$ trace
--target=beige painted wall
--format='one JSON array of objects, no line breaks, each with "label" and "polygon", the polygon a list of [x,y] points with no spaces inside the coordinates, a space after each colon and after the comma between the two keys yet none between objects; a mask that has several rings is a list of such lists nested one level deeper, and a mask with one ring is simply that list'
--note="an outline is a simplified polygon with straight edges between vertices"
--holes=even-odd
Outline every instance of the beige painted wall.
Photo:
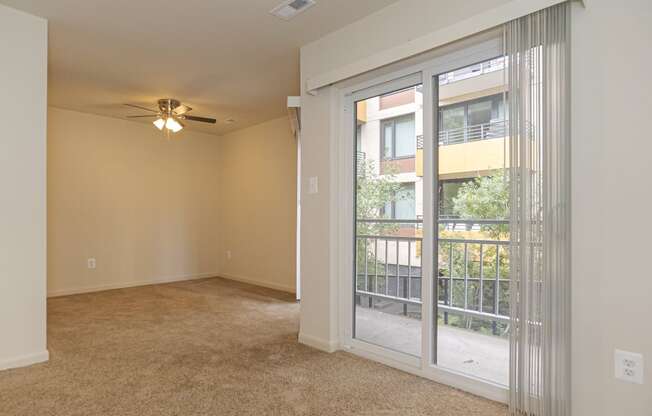
[{"label": "beige painted wall", "polygon": [[[589,0],[584,7],[574,4],[572,46],[573,178],[573,353],[572,358],[573,416],[604,416],[618,414],[649,416],[652,403],[650,384],[652,380],[652,333],[650,329],[652,281],[644,261],[650,254],[646,239],[652,232],[648,214],[651,203],[647,167],[651,164],[652,143],[643,132],[652,107],[651,56],[646,53],[651,33],[652,5],[648,0],[611,1]],[[330,157],[334,129],[339,127],[337,106],[333,104],[334,88],[322,88],[316,96],[305,92],[306,79],[339,66],[343,66],[385,49],[383,40],[394,35],[399,42],[407,43],[416,30],[434,31],[460,20],[460,16],[446,12],[424,25],[422,18],[432,14],[423,12],[438,2],[403,0],[373,15],[302,48],[302,180],[304,185],[309,177],[319,176],[320,193],[305,196],[302,204],[301,267],[302,273],[301,340],[324,349],[337,349],[337,276],[334,269],[334,249],[338,242],[330,227],[336,207],[336,189],[329,185],[334,163]],[[613,373],[613,348],[642,352],[647,360],[646,384],[640,386],[615,380]],[[478,2],[459,3],[467,16],[485,8]],[[395,45],[395,41],[387,41],[387,48]],[[454,10],[457,3],[446,3]]]},{"label": "beige painted wall", "polygon": [[[169,141],[151,125],[58,109],[49,107],[48,144],[48,294],[54,295],[218,275],[220,258],[218,217],[220,209],[219,188],[219,137],[185,130]],[[91,257],[96,258],[97,269],[88,269],[86,260]]]},{"label": "beige painted wall", "polygon": [[[577,6],[573,15],[572,51],[572,152],[573,222],[572,226],[573,296],[573,341],[572,346],[573,416],[607,416],[611,415],[652,416],[652,278],[647,262],[650,257],[649,237],[652,233],[650,180],[649,167],[652,163],[652,141],[647,127],[652,113],[652,57],[649,52],[652,35],[652,3],[648,0],[628,0],[624,2],[605,0],[589,0],[586,9]],[[614,379],[614,348],[643,353],[646,367],[644,386],[626,383]]]},{"label": "beige painted wall", "polygon": [[47,78],[47,24],[45,20],[10,9],[0,5],[0,123],[2,127],[0,133],[0,369],[19,366],[47,360],[46,339],[46,116]]},{"label": "beige painted wall", "polygon": [[[295,291],[296,203],[296,187],[297,143],[291,132],[288,117],[283,117],[220,137],[220,193],[221,205],[219,226],[221,233],[222,261],[221,276],[241,280],[290,292]],[[231,259],[227,258],[226,251],[231,251]]]}]

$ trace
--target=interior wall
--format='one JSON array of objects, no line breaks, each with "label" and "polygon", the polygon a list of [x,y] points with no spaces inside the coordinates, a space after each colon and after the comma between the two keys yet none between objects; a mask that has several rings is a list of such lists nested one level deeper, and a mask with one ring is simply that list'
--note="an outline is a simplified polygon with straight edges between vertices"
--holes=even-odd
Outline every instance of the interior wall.
[{"label": "interior wall", "polygon": [[[625,414],[639,416],[649,415],[652,404],[649,386],[652,366],[648,362],[644,386],[615,381],[613,350],[617,348],[641,353],[652,358],[652,333],[647,320],[652,314],[652,282],[644,265],[649,249],[646,239],[652,232],[647,216],[650,204],[648,173],[652,151],[645,125],[652,108],[649,69],[652,65],[648,43],[652,36],[650,25],[652,3],[647,0],[631,0],[625,3],[602,0],[589,0],[584,8],[579,2],[574,2],[572,45],[573,178],[573,297],[572,379],[574,416]],[[303,186],[301,252],[302,295],[300,340],[326,350],[337,349],[337,278],[332,247],[337,244],[337,234],[332,231],[331,222],[337,209],[337,189],[330,184],[337,167],[329,155],[338,129],[338,109],[334,87],[321,88],[315,96],[305,91],[305,80],[328,70],[346,65],[384,49],[381,40],[396,36],[387,42],[389,47],[401,42],[407,43],[417,30],[437,31],[464,17],[444,12],[441,19],[431,8],[434,1],[403,0],[301,49],[302,101],[302,180]],[[318,177],[319,193],[305,194],[309,177]],[[485,9],[482,5],[464,2],[464,15]],[[455,10],[456,2],[445,4]],[[432,24],[422,19],[433,16]]]},{"label": "interior wall", "polygon": [[[585,9],[578,6],[574,9],[572,28],[572,164],[573,211],[572,222],[573,302],[572,371],[574,416],[613,415],[649,416],[652,412],[652,334],[650,322],[652,315],[652,281],[646,262],[650,255],[649,237],[652,233],[652,224],[649,220],[651,201],[649,168],[652,164],[652,143],[647,127],[652,111],[652,56],[648,53],[652,36],[652,3],[648,0],[629,0],[623,3],[604,0],[589,0]],[[614,352],[615,348],[644,354],[646,368],[643,385],[630,384],[614,379]]]},{"label": "interior wall", "polygon": [[47,360],[46,339],[46,119],[47,81],[47,21],[0,5],[0,89],[2,96],[0,103],[0,195],[0,369],[15,367]]},{"label": "interior wall", "polygon": [[287,117],[282,117],[220,137],[220,175],[221,205],[219,225],[221,232],[222,265],[221,276],[290,292],[295,292],[296,276],[296,173],[297,143],[290,129],[290,123]]},{"label": "interior wall", "polygon": [[[218,221],[220,208],[219,187],[219,137],[185,130],[168,139],[150,124],[104,117],[49,107],[48,145],[48,295],[59,295],[219,275],[219,244],[220,232]],[[86,262],[90,258],[96,258],[96,268],[91,270]]]}]

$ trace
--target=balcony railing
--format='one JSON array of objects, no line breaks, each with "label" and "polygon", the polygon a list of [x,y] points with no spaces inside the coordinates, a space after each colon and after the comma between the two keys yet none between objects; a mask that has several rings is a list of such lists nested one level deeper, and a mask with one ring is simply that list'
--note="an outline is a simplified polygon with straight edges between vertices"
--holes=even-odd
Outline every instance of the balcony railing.
[{"label": "balcony railing", "polygon": [[499,120],[501,121],[496,121],[447,130],[443,130],[439,132],[439,146],[465,143],[475,141],[497,138],[501,138],[506,136],[508,132],[507,124],[505,120]]},{"label": "balcony railing", "polygon": [[439,76],[439,85],[444,85],[463,80],[484,74],[504,69],[506,65],[505,58],[498,58],[492,60],[474,65],[455,71],[450,72]]},{"label": "balcony railing", "polygon": [[357,175],[359,176],[363,176],[365,172],[364,164],[366,157],[366,153],[361,151],[357,151],[356,153],[356,157]]},{"label": "balcony railing", "polygon": [[[437,274],[437,290],[438,310],[445,324],[449,324],[449,315],[459,315],[470,318],[479,318],[492,323],[493,333],[498,334],[497,325],[509,323],[509,266],[508,249],[509,241],[496,239],[439,238],[439,246]],[[369,233],[357,235],[356,286],[356,302],[361,303],[363,298],[371,308],[375,301],[386,301],[402,305],[403,313],[408,315],[408,305],[422,305],[421,289],[422,269],[421,258],[422,238],[418,235],[422,226],[422,219],[412,220],[358,220],[358,225],[365,225],[369,231],[379,224],[393,226],[394,230],[389,233]],[[459,231],[461,225],[466,231],[503,227],[504,231],[509,223],[505,220],[481,220],[439,219],[440,228],[451,231]]]}]

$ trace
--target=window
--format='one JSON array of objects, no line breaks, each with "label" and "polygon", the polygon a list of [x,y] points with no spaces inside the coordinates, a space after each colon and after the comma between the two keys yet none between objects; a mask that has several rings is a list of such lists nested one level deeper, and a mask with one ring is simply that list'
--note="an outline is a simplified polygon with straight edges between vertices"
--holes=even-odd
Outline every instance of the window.
[{"label": "window", "polygon": [[439,136],[441,144],[453,144],[483,139],[504,137],[506,132],[505,117],[505,105],[502,93],[469,101],[453,104],[441,108],[439,120]]},{"label": "window", "polygon": [[415,121],[414,113],[408,115],[390,119],[384,120],[381,123],[382,147],[383,159],[393,159],[409,157],[414,157],[416,150],[416,144]]},{"label": "window", "polygon": [[383,209],[384,216],[389,219],[412,220],[416,218],[416,206],[415,183],[413,182],[401,184],[401,187],[396,194],[394,200],[386,203]]}]

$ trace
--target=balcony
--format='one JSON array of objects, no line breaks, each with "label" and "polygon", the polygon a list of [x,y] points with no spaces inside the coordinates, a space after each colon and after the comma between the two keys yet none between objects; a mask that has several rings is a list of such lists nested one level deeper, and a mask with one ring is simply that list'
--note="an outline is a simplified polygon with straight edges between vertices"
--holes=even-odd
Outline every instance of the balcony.
[{"label": "balcony", "polygon": [[[508,240],[481,238],[487,230],[506,230],[507,220],[439,220],[440,231],[436,291],[438,320],[437,339],[438,365],[506,385],[508,381],[509,275]],[[421,356],[422,220],[357,220],[368,231],[374,231],[374,224],[393,225],[392,232],[360,233],[357,237],[358,260],[356,269],[356,336],[363,340],[417,356]],[[457,233],[466,237],[453,238]],[[366,260],[359,261],[361,252]]]},{"label": "balcony", "polygon": [[507,124],[505,120],[499,120],[480,124],[453,129],[443,130],[439,132],[439,145],[442,146],[465,143],[484,140],[507,137]]}]

